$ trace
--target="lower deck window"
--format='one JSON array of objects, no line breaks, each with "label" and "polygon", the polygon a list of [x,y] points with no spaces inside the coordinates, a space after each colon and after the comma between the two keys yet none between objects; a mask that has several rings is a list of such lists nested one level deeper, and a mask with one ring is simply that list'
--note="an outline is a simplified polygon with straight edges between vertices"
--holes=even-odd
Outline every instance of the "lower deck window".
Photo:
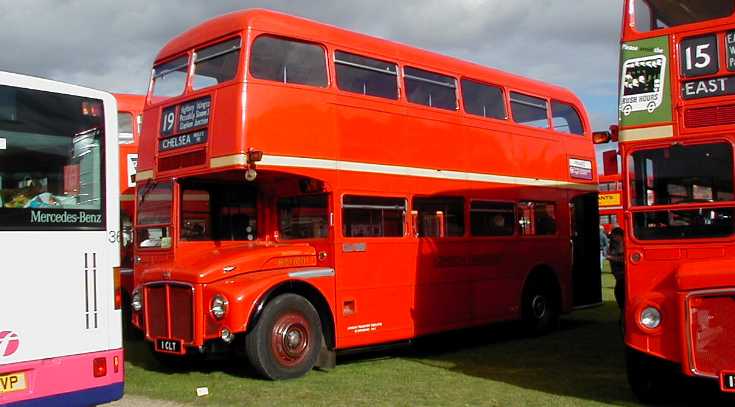
[{"label": "lower deck window", "polygon": [[404,220],[406,205],[405,199],[401,198],[372,197],[360,196],[345,196],[343,202],[343,236],[348,237],[400,237],[404,235]]},{"label": "lower deck window", "polygon": [[514,207],[513,203],[475,201],[471,203],[470,216],[471,232],[473,236],[509,236],[514,234],[514,226],[515,222]]},{"label": "lower deck window", "polygon": [[456,237],[464,235],[464,199],[455,197],[431,197],[429,198],[414,198],[413,205],[417,218],[416,223],[417,233],[419,237]]},{"label": "lower deck window", "polygon": [[552,235],[556,234],[557,227],[556,223],[555,206],[553,203],[528,201],[519,203],[521,233],[526,236],[541,235]]}]

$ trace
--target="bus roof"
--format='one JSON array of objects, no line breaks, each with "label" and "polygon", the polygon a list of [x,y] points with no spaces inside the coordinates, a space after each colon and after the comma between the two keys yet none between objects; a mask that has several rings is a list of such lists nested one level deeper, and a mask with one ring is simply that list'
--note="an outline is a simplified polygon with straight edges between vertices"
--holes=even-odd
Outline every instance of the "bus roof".
[{"label": "bus roof", "polygon": [[118,103],[118,110],[120,111],[133,112],[138,113],[142,112],[145,99],[145,95],[128,94],[120,93],[113,93]]},{"label": "bus roof", "polygon": [[466,76],[500,84],[512,83],[512,88],[564,100],[581,107],[581,101],[570,91],[562,87],[527,78],[407,45],[343,29],[330,25],[269,10],[259,9],[248,9],[225,14],[206,21],[173,38],[159,52],[156,57],[157,63],[196,47],[226,36],[248,31],[252,29],[278,35],[333,45],[349,51],[366,53],[388,59],[397,59],[418,65],[422,67],[448,73],[454,72],[456,76]]}]

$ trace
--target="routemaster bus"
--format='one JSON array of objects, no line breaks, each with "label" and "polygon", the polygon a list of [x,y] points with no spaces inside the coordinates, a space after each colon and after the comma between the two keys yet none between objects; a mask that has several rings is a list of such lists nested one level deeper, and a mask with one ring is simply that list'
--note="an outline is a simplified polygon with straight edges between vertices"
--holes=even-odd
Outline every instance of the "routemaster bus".
[{"label": "routemaster bus", "polygon": [[554,328],[560,313],[601,301],[596,168],[589,121],[580,100],[564,89],[393,42],[270,11],[246,10],[211,19],[170,40],[156,56],[145,109],[137,175],[136,288],[132,298],[133,320],[161,356],[240,350],[262,376],[273,379],[300,377],[315,365],[330,367],[338,350],[390,343],[436,332],[506,320],[523,319],[530,331],[541,332]]},{"label": "routemaster bus", "polygon": [[735,393],[735,354],[733,347],[735,332],[735,201],[733,181],[733,153],[735,114],[735,0],[625,0],[621,44],[619,142],[622,159],[624,190],[626,262],[625,342],[627,348],[628,376],[632,389],[641,399],[650,400],[663,395],[670,389],[670,371],[719,381],[722,391]]},{"label": "routemaster bus", "polygon": [[123,307],[128,306],[133,287],[133,220],[135,216],[135,183],[134,178],[138,157],[137,153],[142,121],[142,113],[145,97],[144,95],[123,94],[114,94],[118,104],[118,114],[119,169],[120,195],[120,221],[121,233],[120,237],[121,259],[121,283],[123,299]]},{"label": "routemaster bus", "polygon": [[3,270],[0,293],[0,405],[92,405],[120,399],[123,391],[123,360],[119,287],[119,250],[117,245],[119,221],[116,102],[111,94],[67,84],[0,71],[0,256]]}]

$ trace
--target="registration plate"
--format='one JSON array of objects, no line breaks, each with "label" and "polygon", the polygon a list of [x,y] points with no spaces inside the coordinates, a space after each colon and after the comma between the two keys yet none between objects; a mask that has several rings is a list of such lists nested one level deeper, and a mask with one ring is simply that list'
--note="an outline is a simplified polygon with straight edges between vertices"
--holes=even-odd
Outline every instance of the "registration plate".
[{"label": "registration plate", "polygon": [[735,372],[724,372],[724,370],[721,374],[721,387],[722,391],[727,392],[735,392]]},{"label": "registration plate", "polygon": [[23,390],[27,388],[26,376],[24,372],[15,373],[0,375],[0,393],[4,393]]},{"label": "registration plate", "polygon": [[183,354],[183,346],[181,340],[159,338],[155,340],[155,350],[162,352],[179,354]]}]

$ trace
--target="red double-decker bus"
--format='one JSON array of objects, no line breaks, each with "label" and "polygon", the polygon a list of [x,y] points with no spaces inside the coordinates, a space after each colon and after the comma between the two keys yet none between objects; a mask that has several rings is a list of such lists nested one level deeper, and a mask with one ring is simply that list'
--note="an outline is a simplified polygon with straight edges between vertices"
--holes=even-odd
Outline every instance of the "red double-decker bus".
[{"label": "red double-decker bus", "polygon": [[668,391],[671,381],[667,372],[678,369],[686,375],[719,380],[723,391],[735,391],[735,354],[733,347],[735,332],[735,274],[733,159],[735,96],[735,2],[731,0],[625,0],[621,47],[619,137],[623,167],[626,244],[626,271],[625,340],[628,350],[628,376],[633,390],[643,400],[655,399]]},{"label": "red double-decker bus", "polygon": [[578,98],[567,90],[407,46],[275,12],[256,10],[227,14],[201,24],[171,40],[156,56],[144,117],[137,178],[136,287],[132,301],[134,321],[159,354],[209,353],[231,349],[242,350],[259,373],[270,379],[298,377],[313,367],[332,364],[336,350],[402,341],[420,335],[503,320],[523,319],[533,332],[552,330],[560,313],[601,301],[596,176],[589,120]]},{"label": "red double-decker bus", "polygon": [[138,157],[138,149],[142,120],[142,113],[146,95],[120,94],[114,94],[118,104],[118,124],[119,156],[120,214],[121,278],[122,295],[128,304],[133,287],[133,221],[135,217],[135,183],[134,178]]}]

